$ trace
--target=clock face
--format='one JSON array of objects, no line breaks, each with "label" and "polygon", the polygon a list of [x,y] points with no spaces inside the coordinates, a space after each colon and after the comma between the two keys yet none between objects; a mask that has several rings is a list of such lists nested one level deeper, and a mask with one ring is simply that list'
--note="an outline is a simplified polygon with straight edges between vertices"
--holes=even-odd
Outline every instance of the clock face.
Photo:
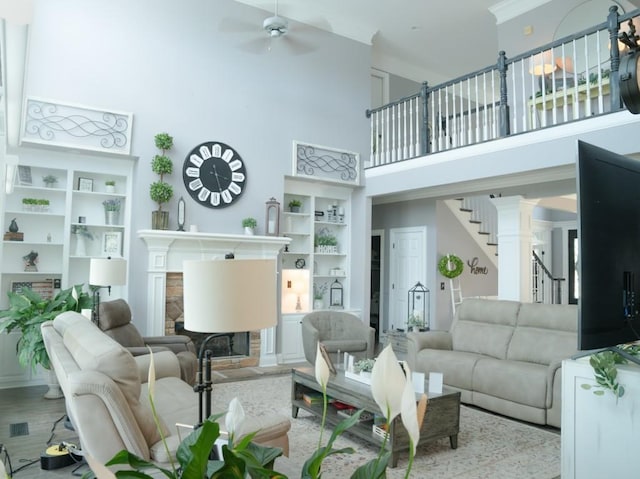
[{"label": "clock face", "polygon": [[245,188],[247,179],[245,165],[239,154],[231,147],[221,142],[209,141],[201,144],[192,149],[185,159],[183,166],[183,179],[186,189],[194,200],[204,206],[211,208],[222,208],[233,204],[242,194]]}]

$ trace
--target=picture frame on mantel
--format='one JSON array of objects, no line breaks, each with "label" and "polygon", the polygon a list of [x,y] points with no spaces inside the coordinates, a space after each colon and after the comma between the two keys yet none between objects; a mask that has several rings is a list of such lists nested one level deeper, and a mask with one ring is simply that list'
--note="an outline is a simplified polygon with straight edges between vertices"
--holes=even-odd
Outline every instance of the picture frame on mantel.
[{"label": "picture frame on mantel", "polygon": [[361,171],[360,155],[355,152],[301,142],[293,141],[293,176],[298,177],[355,186],[360,186]]}]

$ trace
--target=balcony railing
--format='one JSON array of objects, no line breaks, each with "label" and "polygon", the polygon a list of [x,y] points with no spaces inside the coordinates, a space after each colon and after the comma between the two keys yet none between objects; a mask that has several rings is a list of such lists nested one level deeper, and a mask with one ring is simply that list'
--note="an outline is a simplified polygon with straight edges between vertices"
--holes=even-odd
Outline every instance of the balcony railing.
[{"label": "balcony railing", "polygon": [[619,33],[626,28],[624,24],[640,14],[640,9],[621,16],[613,5],[605,22],[512,58],[507,58],[505,52],[500,52],[496,64],[437,86],[431,87],[425,82],[418,93],[366,112],[371,121],[371,153],[367,168],[375,167],[430,154],[579,120],[620,110],[622,105],[618,83],[618,71],[620,60]]}]

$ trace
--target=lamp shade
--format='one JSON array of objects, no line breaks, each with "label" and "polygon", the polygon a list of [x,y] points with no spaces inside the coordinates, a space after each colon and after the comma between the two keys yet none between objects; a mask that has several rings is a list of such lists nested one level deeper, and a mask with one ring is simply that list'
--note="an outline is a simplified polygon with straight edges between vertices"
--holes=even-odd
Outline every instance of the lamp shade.
[{"label": "lamp shade", "polygon": [[89,279],[89,284],[96,286],[117,286],[126,284],[126,260],[119,258],[109,258],[92,258],[90,262]]},{"label": "lamp shade", "polygon": [[277,322],[277,305],[276,264],[274,259],[227,259],[223,260],[188,260],[183,262],[183,280],[184,326],[187,331],[214,333],[253,331],[275,326]]},{"label": "lamp shade", "polygon": [[529,73],[538,76],[547,75],[551,73],[556,70],[557,66],[554,61],[552,52],[551,50],[547,50],[532,56],[529,61]]}]

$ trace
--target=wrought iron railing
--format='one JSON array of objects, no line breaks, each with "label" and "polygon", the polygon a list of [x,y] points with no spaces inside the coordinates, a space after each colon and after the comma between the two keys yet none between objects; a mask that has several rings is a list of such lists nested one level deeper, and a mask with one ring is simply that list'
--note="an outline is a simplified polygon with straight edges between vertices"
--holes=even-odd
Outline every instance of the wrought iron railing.
[{"label": "wrought iron railing", "polygon": [[640,9],[621,16],[613,5],[605,22],[512,58],[507,58],[505,52],[500,52],[496,64],[431,88],[425,81],[418,93],[366,112],[371,124],[371,155],[365,167],[370,168],[430,154],[579,120],[620,110],[622,105],[618,83],[618,69],[620,61],[618,38],[622,25],[640,14]]},{"label": "wrought iron railing", "polygon": [[541,258],[537,255],[535,251],[532,251],[532,301],[535,302],[551,304],[560,304],[562,299],[562,285],[566,278],[554,277],[546,266]]}]

